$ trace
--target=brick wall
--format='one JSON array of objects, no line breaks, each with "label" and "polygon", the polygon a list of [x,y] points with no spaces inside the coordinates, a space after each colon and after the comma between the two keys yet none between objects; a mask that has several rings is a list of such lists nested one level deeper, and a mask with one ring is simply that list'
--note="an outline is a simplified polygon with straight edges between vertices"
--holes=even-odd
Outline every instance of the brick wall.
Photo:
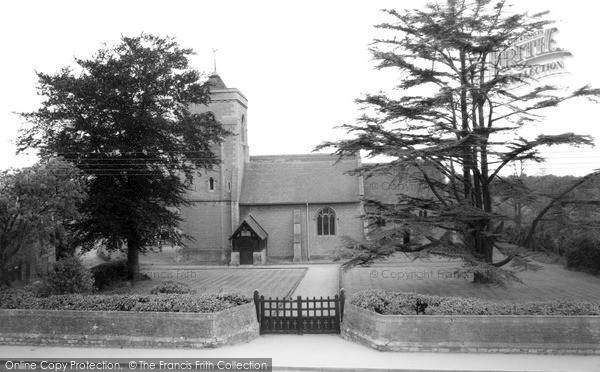
[{"label": "brick wall", "polygon": [[76,346],[89,345],[111,347],[211,347],[249,341],[259,336],[259,329],[254,304],[248,304],[211,314],[191,313],[162,313],[140,312],[28,310],[0,310],[0,344],[23,344],[68,345]]},{"label": "brick wall", "polygon": [[342,324],[342,337],[383,351],[426,351],[449,352],[496,352],[505,353],[600,354],[600,316],[444,316],[428,315],[394,316],[378,314],[347,303]]}]

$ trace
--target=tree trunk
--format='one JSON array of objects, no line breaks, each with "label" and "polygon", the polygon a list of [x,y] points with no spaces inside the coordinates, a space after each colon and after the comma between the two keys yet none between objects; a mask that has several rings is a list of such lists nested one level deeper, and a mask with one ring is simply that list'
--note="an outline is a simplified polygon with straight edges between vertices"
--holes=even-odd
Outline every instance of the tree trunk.
[{"label": "tree trunk", "polygon": [[134,237],[130,237],[127,242],[127,250],[128,272],[128,277],[130,280],[135,282],[136,278],[139,273],[139,252],[140,248],[139,239]]}]

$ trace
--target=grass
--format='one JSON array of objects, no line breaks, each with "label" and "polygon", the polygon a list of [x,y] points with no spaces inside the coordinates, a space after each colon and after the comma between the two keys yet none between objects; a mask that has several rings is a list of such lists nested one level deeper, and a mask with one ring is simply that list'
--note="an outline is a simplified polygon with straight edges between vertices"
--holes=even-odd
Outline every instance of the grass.
[{"label": "grass", "polygon": [[113,292],[120,293],[138,293],[142,294],[149,293],[152,287],[163,281],[173,281],[185,283],[198,294],[207,293],[230,292],[239,292],[251,296],[256,289],[261,295],[276,297],[288,297],[304,275],[306,268],[287,268],[283,269],[267,268],[237,268],[233,269],[223,268],[147,268],[142,268],[142,272],[149,276],[151,280],[139,281],[134,285],[114,289]]},{"label": "grass", "polygon": [[460,263],[439,261],[418,261],[408,262],[381,262],[368,268],[356,267],[342,275],[342,282],[348,297],[361,290],[374,289],[380,289],[390,292],[414,292],[430,295],[468,297],[516,303],[523,302],[556,300],[575,301],[573,300],[594,301],[600,301],[600,277],[580,272],[566,270],[561,265],[541,263],[542,269],[535,271],[525,271],[518,274],[524,283],[512,283],[505,288],[489,285],[471,283],[469,275],[460,275]]}]

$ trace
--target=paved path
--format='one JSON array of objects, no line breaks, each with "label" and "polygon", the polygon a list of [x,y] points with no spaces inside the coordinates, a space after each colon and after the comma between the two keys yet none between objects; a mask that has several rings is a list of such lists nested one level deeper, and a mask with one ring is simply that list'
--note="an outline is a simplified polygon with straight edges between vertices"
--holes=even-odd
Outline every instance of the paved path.
[{"label": "paved path", "polygon": [[339,265],[335,264],[314,264],[312,265],[308,265],[308,270],[300,283],[292,294],[293,299],[297,296],[308,297],[333,297],[339,292],[338,273],[338,269]]},{"label": "paved path", "polygon": [[0,346],[0,359],[15,358],[137,358],[188,358],[192,359],[205,358],[273,358],[274,370],[313,371],[348,371],[352,370],[389,371],[553,371],[594,372],[600,371],[600,356],[499,354],[411,353],[382,352],[347,341],[336,335],[264,335],[248,343],[211,349],[128,349],[80,348],[24,346]]}]

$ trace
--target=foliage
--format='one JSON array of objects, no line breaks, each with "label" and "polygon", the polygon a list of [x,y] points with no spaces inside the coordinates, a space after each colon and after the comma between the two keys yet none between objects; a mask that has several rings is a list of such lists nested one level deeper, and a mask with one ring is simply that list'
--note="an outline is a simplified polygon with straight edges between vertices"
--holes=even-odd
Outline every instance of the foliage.
[{"label": "foliage", "polygon": [[108,286],[126,280],[128,277],[128,270],[127,261],[123,260],[111,261],[100,264],[91,268],[91,271],[94,282],[94,284],[98,290],[102,290]]},{"label": "foliage", "polygon": [[[384,220],[398,233],[376,229],[371,240],[373,247],[364,247],[366,252],[378,246],[389,253],[392,245],[407,251],[421,250],[425,253],[435,253],[461,259],[473,269],[477,280],[482,281],[486,277],[496,283],[516,277],[500,267],[512,259],[515,264],[527,265],[526,258],[514,256],[503,262],[493,263],[494,243],[502,233],[502,222],[507,218],[493,210],[493,183],[506,166],[515,162],[543,161],[538,149],[545,146],[566,145],[580,146],[593,144],[591,136],[566,133],[555,135],[544,134],[529,139],[514,135],[517,130],[540,119],[540,112],[570,99],[581,98],[597,101],[600,90],[585,86],[566,93],[551,85],[542,85],[526,73],[528,69],[524,60],[516,60],[507,65],[493,56],[506,50],[522,38],[537,34],[550,25],[545,13],[513,13],[505,1],[463,0],[428,5],[423,9],[401,11],[386,10],[394,22],[379,24],[383,37],[374,41],[371,51],[380,68],[396,69],[401,77],[395,92],[366,95],[357,101],[363,105],[365,114],[355,124],[342,126],[353,138],[334,142],[324,142],[316,149],[333,148],[340,157],[365,153],[369,158],[385,157],[392,160],[386,163],[365,163],[353,172],[367,178],[385,175],[399,180],[407,176],[411,181],[425,186],[430,196],[398,193],[398,202],[392,205],[368,199],[364,217],[370,221]],[[424,231],[429,244],[403,244],[404,231]]]},{"label": "foliage", "polygon": [[428,304],[425,315],[600,315],[600,302],[566,301],[531,302],[513,304],[472,298],[431,296],[418,294],[413,292],[387,292],[379,290],[368,290],[355,293],[351,301],[353,305],[385,315],[415,315],[414,306],[418,298]]},{"label": "foliage", "polygon": [[566,267],[573,269],[577,269],[589,271],[595,274],[600,273],[600,239],[595,239],[594,237],[586,236],[581,236],[570,239],[565,242],[565,249]]},{"label": "foliage", "polygon": [[[593,262],[593,257],[586,255],[578,255],[578,240],[600,240],[600,214],[597,209],[600,204],[600,192],[598,171],[583,177],[545,175],[541,176],[528,176],[524,174],[517,176],[499,179],[493,186],[497,190],[495,206],[511,220],[511,228],[505,238],[516,244],[521,244],[534,251],[538,251],[556,261],[564,261],[562,257],[569,248],[572,261],[586,257]],[[569,267],[573,269],[583,269],[585,265],[572,263]],[[535,260],[545,256],[537,254]]]},{"label": "foliage", "polygon": [[50,295],[71,294],[88,294],[95,291],[94,281],[90,272],[85,268],[77,257],[67,257],[55,262],[49,274],[41,283],[37,290],[37,295],[45,297]]},{"label": "foliage", "polygon": [[91,250],[97,243],[104,244],[109,250],[127,247],[130,278],[139,271],[139,251],[144,252],[148,247],[166,244],[185,245],[185,237],[177,227],[180,219],[176,209],[187,204],[185,194],[196,173],[217,164],[219,160],[212,151],[213,146],[221,143],[228,133],[217,121],[212,113],[193,114],[189,106],[209,103],[209,82],[201,82],[202,74],[189,67],[188,59],[193,50],[181,48],[174,39],[143,34],[136,37],[122,37],[121,43],[113,47],[104,46],[90,59],[75,59],[77,68],[64,68],[56,74],[37,73],[39,81],[38,94],[45,99],[37,111],[21,114],[28,122],[18,140],[19,152],[35,148],[42,157],[60,155],[85,173],[90,184],[89,198],[82,208],[84,218],[74,226],[75,244]]},{"label": "foliage", "polygon": [[79,217],[78,208],[86,197],[86,189],[85,182],[80,171],[61,159],[50,158],[39,162],[33,166],[17,170],[10,170],[0,173],[0,280],[7,284],[9,277],[10,268],[15,266],[18,260],[33,260],[43,246],[50,245],[56,245],[65,239],[67,227],[74,223]]},{"label": "foliage", "polygon": [[134,295],[59,295],[42,298],[33,297],[30,293],[22,290],[0,291],[0,308],[7,309],[69,310],[98,311],[132,311],[155,312],[179,312],[212,313],[252,302],[250,297],[237,293],[201,294],[203,295],[180,294]]},{"label": "foliage", "polygon": [[194,293],[196,292],[186,284],[181,282],[169,281],[164,281],[151,288],[150,291],[151,294],[159,294],[163,293],[170,294],[181,294]]}]

